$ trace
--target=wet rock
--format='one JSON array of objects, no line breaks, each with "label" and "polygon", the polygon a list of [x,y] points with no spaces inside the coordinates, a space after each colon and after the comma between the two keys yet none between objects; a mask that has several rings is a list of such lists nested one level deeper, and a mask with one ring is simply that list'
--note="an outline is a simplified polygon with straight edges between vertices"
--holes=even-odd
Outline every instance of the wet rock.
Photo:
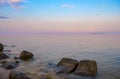
[{"label": "wet rock", "polygon": [[67,70],[68,72],[68,68],[65,66],[59,66],[55,68],[55,71],[57,74],[61,74],[66,72]]},{"label": "wet rock", "polygon": [[21,62],[19,61],[15,61],[16,64],[17,62],[17,64]]},{"label": "wet rock", "polygon": [[19,58],[23,60],[27,60],[32,59],[34,55],[30,52],[25,50],[24,51],[23,50],[19,56]]},{"label": "wet rock", "polygon": [[17,63],[13,62],[8,62],[4,63],[1,67],[3,67],[5,69],[12,69],[17,67],[19,65]]},{"label": "wet rock", "polygon": [[80,61],[74,73],[77,75],[86,76],[95,76],[97,73],[97,65],[96,61],[85,60],[81,60],[83,61]]},{"label": "wet rock", "polygon": [[0,52],[2,52],[4,48],[3,44],[1,42],[0,44]]},{"label": "wet rock", "polygon": [[53,68],[57,67],[56,66],[56,64],[49,62],[48,65],[48,67]]},{"label": "wet rock", "polygon": [[8,61],[1,61],[0,63],[4,64],[5,63]]},{"label": "wet rock", "polygon": [[40,79],[52,79],[51,75],[42,75]]},{"label": "wet rock", "polygon": [[63,58],[57,65],[57,70],[58,68],[57,72],[58,74],[61,73],[71,73],[73,70],[74,72],[74,70],[76,67],[78,63],[78,61],[73,59],[67,58]]},{"label": "wet rock", "polygon": [[14,57],[14,59],[19,59],[19,57]]},{"label": "wet rock", "polygon": [[3,50],[3,52],[13,52],[10,50]]},{"label": "wet rock", "polygon": [[0,59],[5,59],[10,57],[4,53],[0,53]]},{"label": "wet rock", "polygon": [[32,79],[28,77],[22,72],[14,71],[11,71],[9,75],[9,79]]},{"label": "wet rock", "polygon": [[8,47],[8,45],[3,45],[4,47]]},{"label": "wet rock", "polygon": [[11,47],[17,47],[15,45],[11,45]]}]

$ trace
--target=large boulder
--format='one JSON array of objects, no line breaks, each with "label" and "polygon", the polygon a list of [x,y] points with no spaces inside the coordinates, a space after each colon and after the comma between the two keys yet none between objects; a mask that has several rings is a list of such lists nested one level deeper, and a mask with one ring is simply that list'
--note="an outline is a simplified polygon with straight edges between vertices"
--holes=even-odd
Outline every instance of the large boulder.
[{"label": "large boulder", "polygon": [[78,61],[73,59],[68,58],[64,58],[57,64],[56,73],[60,74],[61,73],[71,73],[73,70],[74,72],[74,70],[76,67],[78,63]]},{"label": "large boulder", "polygon": [[15,62],[8,62],[4,63],[1,67],[3,67],[5,69],[12,69],[17,67],[19,65]]},{"label": "large boulder", "polygon": [[19,56],[19,58],[23,60],[27,60],[32,59],[34,55],[30,52],[25,50],[24,51],[23,50]]},{"label": "large boulder", "polygon": [[0,44],[0,52],[2,52],[4,48],[3,44],[1,42]]},{"label": "large boulder", "polygon": [[10,57],[4,53],[0,53],[0,59],[5,59]]},{"label": "large boulder", "polygon": [[11,71],[9,75],[9,79],[32,79],[28,77],[22,72],[14,71]]},{"label": "large boulder", "polygon": [[97,65],[96,61],[92,60],[91,61],[89,60],[84,60],[80,61],[74,73],[77,75],[86,76],[95,76],[97,73]]}]

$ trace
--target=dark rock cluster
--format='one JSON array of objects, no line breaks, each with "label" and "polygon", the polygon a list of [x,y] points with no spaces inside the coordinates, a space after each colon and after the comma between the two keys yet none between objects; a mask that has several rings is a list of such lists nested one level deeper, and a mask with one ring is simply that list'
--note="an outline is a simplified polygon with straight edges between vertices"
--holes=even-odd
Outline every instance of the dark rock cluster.
[{"label": "dark rock cluster", "polygon": [[[69,58],[62,58],[64,59],[60,60],[56,66],[50,63],[48,64],[51,66],[55,68],[55,73],[58,74],[62,74],[66,73],[69,74],[73,74],[81,76],[95,76],[97,73],[97,65],[96,61],[92,60],[82,60],[78,62],[77,60]],[[22,60],[25,61],[33,59],[34,56],[33,53],[29,52],[30,51],[23,50],[19,55],[18,57],[14,57],[14,60],[16,61],[7,61],[5,60],[0,62],[0,64],[2,64],[0,67],[5,69],[7,70],[12,70],[10,73],[9,74],[9,79],[32,79],[28,77],[28,75],[27,77],[25,73],[18,71],[14,71],[12,69],[13,69],[19,66],[20,61],[18,60]],[[0,43],[0,60],[7,59],[5,58],[10,58],[7,54],[3,53],[4,47],[4,45]],[[46,76],[46,75],[43,76],[39,79],[51,79],[53,78],[49,75]],[[56,79],[55,77],[54,79]]]},{"label": "dark rock cluster", "polygon": [[76,60],[68,58],[63,58],[58,64],[56,69],[56,73],[60,74],[63,73],[72,73],[77,75],[86,76],[95,76],[97,73],[97,65],[96,61],[92,60],[83,60],[79,62]]}]

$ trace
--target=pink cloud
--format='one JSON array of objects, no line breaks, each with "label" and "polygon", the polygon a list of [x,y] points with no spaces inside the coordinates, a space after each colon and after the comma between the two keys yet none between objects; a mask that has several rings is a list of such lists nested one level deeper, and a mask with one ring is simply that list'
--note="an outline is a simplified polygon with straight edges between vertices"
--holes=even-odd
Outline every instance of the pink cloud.
[{"label": "pink cloud", "polygon": [[3,6],[9,6],[13,8],[18,8],[16,9],[20,8],[24,8],[26,6],[21,5],[21,3],[26,2],[28,1],[25,0],[0,0],[0,5]]}]

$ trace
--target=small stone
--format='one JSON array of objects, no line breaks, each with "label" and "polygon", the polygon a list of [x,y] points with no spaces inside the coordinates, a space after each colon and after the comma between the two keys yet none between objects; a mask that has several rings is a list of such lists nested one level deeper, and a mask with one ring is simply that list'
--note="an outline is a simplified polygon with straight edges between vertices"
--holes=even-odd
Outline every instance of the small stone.
[{"label": "small stone", "polygon": [[10,50],[3,50],[3,52],[13,52]]},{"label": "small stone", "polygon": [[14,57],[14,59],[19,59],[19,57]]},{"label": "small stone", "polygon": [[16,64],[17,62],[17,64],[21,62],[17,61],[15,61]]},{"label": "small stone", "polygon": [[11,47],[15,47],[15,45],[11,45]]}]

